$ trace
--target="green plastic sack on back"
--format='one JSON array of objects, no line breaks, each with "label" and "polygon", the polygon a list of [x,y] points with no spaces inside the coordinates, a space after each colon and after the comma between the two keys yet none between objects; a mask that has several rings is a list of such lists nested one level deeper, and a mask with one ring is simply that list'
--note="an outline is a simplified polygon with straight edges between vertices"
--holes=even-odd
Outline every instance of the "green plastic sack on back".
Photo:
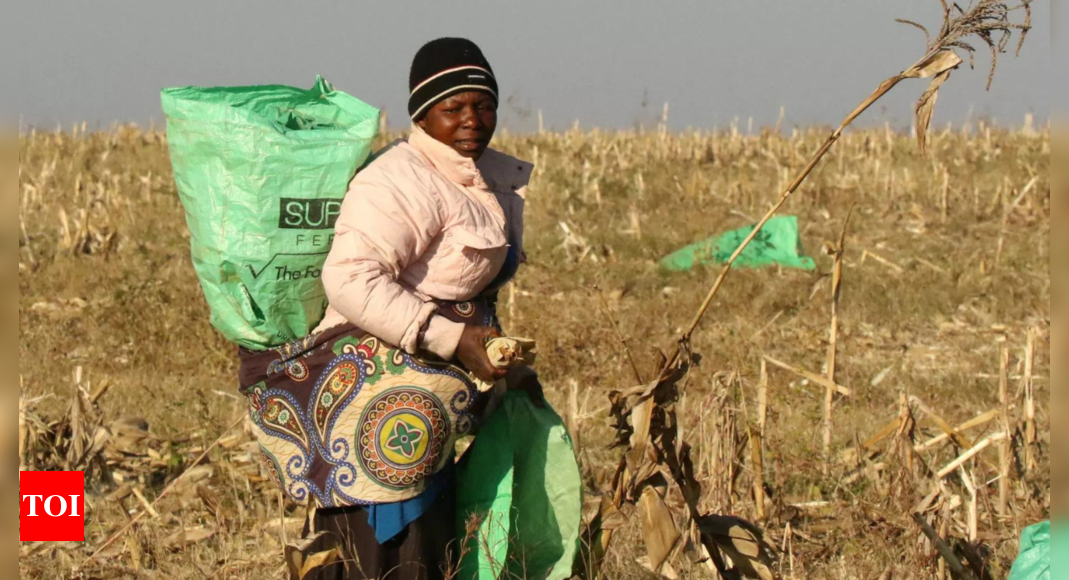
[{"label": "green plastic sack on back", "polygon": [[327,304],[319,275],[333,239],[333,227],[349,183],[369,154],[379,126],[379,110],[335,89],[320,77],[312,90],[281,86],[200,88],[192,87],[164,89],[160,97],[167,120],[167,138],[177,187],[191,235],[192,261],[211,310],[211,322],[229,341],[254,350],[264,350],[305,336],[322,320]]},{"label": "green plastic sack on back", "polygon": [[1049,580],[1051,576],[1051,525],[1049,521],[1026,529],[1022,535],[1020,554],[1012,569],[1009,580]]},{"label": "green plastic sack on back", "polygon": [[[741,254],[733,266],[743,268],[759,268],[774,265],[807,270],[815,270],[815,264],[812,258],[802,255],[797,216],[779,216],[768,221],[749,246]],[[663,269],[670,271],[688,271],[699,265],[726,263],[730,257],[757,226],[748,226],[692,244],[673,253],[661,260],[660,265]]]},{"label": "green plastic sack on back", "polygon": [[[537,408],[525,393],[508,393],[501,406],[488,418],[471,447],[459,462],[457,475],[458,537],[468,540],[460,564],[460,580],[497,580],[501,578],[528,578],[540,580],[563,580],[571,578],[580,543],[583,486],[572,442],[560,417],[550,408]],[[473,521],[478,527],[469,531]]]}]

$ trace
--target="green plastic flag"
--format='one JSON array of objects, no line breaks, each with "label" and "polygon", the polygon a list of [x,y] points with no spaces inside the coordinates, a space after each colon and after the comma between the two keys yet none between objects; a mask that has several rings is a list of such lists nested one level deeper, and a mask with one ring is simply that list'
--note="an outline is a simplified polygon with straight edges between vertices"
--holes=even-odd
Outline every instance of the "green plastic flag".
[{"label": "green plastic flag", "polygon": [[[749,246],[741,253],[733,266],[743,268],[760,268],[778,264],[784,267],[811,270],[815,269],[815,264],[812,258],[802,255],[797,216],[779,216],[768,221]],[[670,271],[688,271],[699,265],[715,264],[725,264],[756,227],[752,225],[701,241],[683,248],[662,259],[660,263],[661,268]]]},{"label": "green plastic flag", "polygon": [[[509,393],[504,397],[501,407],[492,414],[459,464],[457,477],[458,537],[468,540],[460,565],[462,580],[497,580],[503,578],[529,578],[543,580],[563,580],[571,578],[580,543],[582,519],[582,481],[570,438],[561,419],[551,408],[537,408],[525,393]],[[469,534],[468,525],[473,521],[478,524],[475,534]]]},{"label": "green plastic flag", "polygon": [[379,124],[379,111],[319,79],[311,90],[282,86],[200,88],[196,87],[164,89],[161,96],[174,175],[190,232],[193,264],[211,310],[211,322],[229,341],[254,350],[263,350],[306,336],[321,320],[327,304],[319,275],[331,245],[334,225],[350,180],[369,155]]},{"label": "green plastic flag", "polygon": [[1051,523],[1047,522],[1026,529],[1022,535],[1020,554],[1012,569],[1009,580],[1049,580],[1051,576]]}]

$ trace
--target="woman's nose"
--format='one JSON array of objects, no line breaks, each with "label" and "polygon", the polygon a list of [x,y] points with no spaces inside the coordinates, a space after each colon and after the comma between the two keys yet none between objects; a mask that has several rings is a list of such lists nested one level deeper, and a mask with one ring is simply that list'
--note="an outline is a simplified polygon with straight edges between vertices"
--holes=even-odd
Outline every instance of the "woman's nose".
[{"label": "woman's nose", "polygon": [[462,127],[469,129],[475,129],[481,127],[482,123],[480,116],[477,113],[475,107],[464,107],[461,120]]}]

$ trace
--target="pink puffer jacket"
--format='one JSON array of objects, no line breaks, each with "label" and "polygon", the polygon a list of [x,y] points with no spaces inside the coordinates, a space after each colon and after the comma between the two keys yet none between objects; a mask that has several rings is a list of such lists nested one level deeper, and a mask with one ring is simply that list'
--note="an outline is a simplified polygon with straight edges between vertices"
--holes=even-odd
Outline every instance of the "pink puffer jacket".
[{"label": "pink puffer jacket", "polygon": [[[333,245],[321,275],[330,306],[318,330],[324,330],[348,321],[364,330],[413,354],[420,347],[451,361],[464,327],[436,314],[431,299],[462,301],[473,299],[493,280],[503,266],[510,244],[522,253],[524,196],[534,166],[489,148],[476,163],[414,126],[409,140],[397,142],[354,177],[337,219]],[[422,345],[418,340],[425,327]]]}]

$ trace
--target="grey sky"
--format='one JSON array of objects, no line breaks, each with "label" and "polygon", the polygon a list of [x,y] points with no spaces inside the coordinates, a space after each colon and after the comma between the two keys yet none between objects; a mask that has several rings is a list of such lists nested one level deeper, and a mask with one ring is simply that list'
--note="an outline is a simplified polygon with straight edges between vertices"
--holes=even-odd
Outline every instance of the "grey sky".
[{"label": "grey sky", "polygon": [[[18,92],[6,91],[27,124],[46,128],[84,120],[97,127],[117,121],[162,124],[157,91],[165,86],[279,83],[310,87],[318,72],[338,87],[388,111],[392,126],[404,125],[409,60],[423,42],[441,36],[467,36],[481,45],[500,79],[505,125],[519,131],[535,128],[533,112],[542,109],[548,126],[562,128],[579,119],[583,127],[629,127],[640,121],[651,126],[667,100],[672,129],[726,127],[734,117],[771,125],[786,106],[788,124],[835,123],[881,81],[912,63],[924,50],[923,34],[893,21],[900,17],[936,25],[940,12],[937,0],[689,0],[650,2],[626,1],[365,1],[281,0],[89,1],[24,0],[4,9],[8,29],[0,44],[14,62],[4,76]],[[1005,55],[991,92],[983,92],[988,58],[981,51],[976,70],[958,72],[941,95],[935,123],[961,122],[971,113],[1016,126],[1031,111],[1041,123],[1050,116],[1050,2],[1036,1],[1036,27],[1020,59]],[[911,104],[925,86],[915,81],[866,118],[869,124],[889,120],[902,127],[909,121]]]}]

